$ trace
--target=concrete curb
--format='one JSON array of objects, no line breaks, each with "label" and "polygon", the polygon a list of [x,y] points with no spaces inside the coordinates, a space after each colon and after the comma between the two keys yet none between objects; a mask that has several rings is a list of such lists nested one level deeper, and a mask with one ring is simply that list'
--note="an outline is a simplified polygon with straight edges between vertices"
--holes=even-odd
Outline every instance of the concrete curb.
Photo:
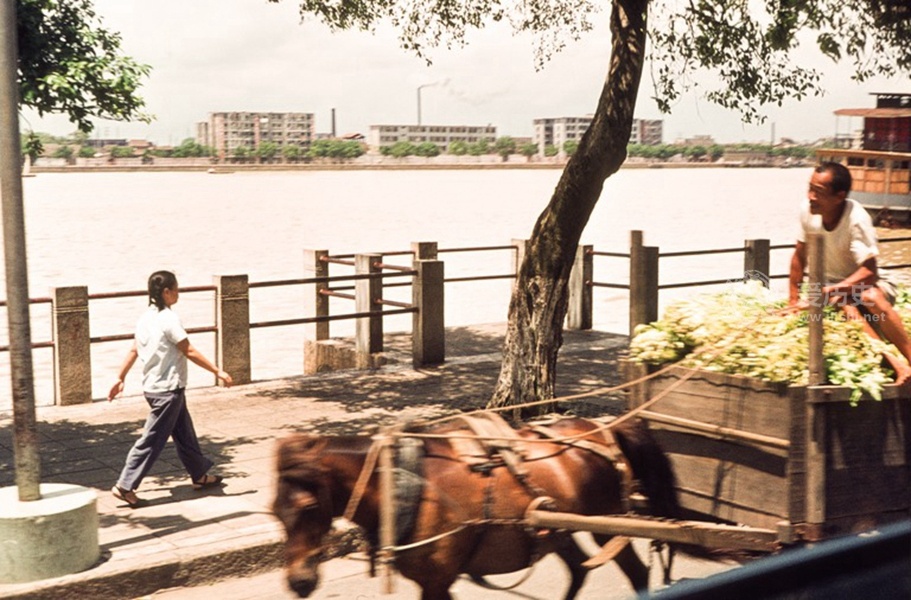
[{"label": "concrete curb", "polygon": [[[108,600],[133,600],[168,588],[206,585],[226,578],[251,576],[282,568],[284,553],[284,540],[270,534],[237,547],[214,553],[203,550],[193,554],[182,556],[175,552],[173,557],[159,559],[146,565],[123,564],[116,570],[104,572],[106,557],[98,564],[83,572],[58,578],[17,585],[22,591],[13,591],[0,595],[4,600],[46,600],[51,597],[72,600],[95,600],[102,597]],[[323,560],[331,560],[362,550],[364,541],[357,527],[342,521],[336,521],[328,537]]]}]

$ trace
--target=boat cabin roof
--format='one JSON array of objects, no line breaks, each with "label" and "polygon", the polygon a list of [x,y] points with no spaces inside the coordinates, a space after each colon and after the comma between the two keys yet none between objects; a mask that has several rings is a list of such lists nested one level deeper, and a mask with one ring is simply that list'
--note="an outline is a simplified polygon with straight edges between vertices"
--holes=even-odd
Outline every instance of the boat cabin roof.
[{"label": "boat cabin roof", "polygon": [[834,114],[838,116],[852,116],[868,118],[900,118],[911,117],[911,108],[847,108],[836,110]]}]

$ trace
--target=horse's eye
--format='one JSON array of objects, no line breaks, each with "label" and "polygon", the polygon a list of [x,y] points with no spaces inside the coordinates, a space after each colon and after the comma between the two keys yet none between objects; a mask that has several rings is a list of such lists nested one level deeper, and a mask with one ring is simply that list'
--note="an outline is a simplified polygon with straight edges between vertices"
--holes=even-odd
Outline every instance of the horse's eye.
[{"label": "horse's eye", "polygon": [[312,493],[305,490],[296,490],[291,495],[291,501],[295,508],[299,510],[308,510],[318,508],[318,498]]}]

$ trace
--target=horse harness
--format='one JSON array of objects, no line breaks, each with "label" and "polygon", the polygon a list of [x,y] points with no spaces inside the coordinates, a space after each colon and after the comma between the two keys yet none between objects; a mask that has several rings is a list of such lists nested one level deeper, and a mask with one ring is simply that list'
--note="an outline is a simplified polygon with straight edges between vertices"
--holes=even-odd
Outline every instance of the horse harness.
[{"label": "horse harness", "polygon": [[[556,510],[555,504],[545,491],[533,482],[525,465],[529,444],[534,442],[522,437],[497,413],[485,412],[459,417],[472,432],[472,436],[453,435],[448,441],[460,460],[466,463],[470,470],[489,476],[496,467],[504,467],[526,491],[531,499],[526,512],[532,510]],[[421,498],[423,475],[421,464],[423,458],[422,445],[416,443],[420,435],[411,438],[406,435],[398,439],[396,457],[396,539],[399,544],[410,534]],[[631,495],[635,487],[630,466],[611,432],[601,425],[585,437],[601,435],[603,443],[566,435],[548,426],[553,421],[540,421],[531,425],[529,429],[545,439],[584,449],[609,461],[621,476],[621,502],[624,513],[629,510]],[[458,530],[468,526],[496,525],[525,526],[533,538],[546,537],[546,532],[534,530],[528,526],[525,518],[495,518],[494,513],[495,496],[493,492],[494,478],[490,477],[486,491],[482,518],[466,521]],[[412,549],[436,541],[440,536],[431,539],[396,547],[397,551]]]}]

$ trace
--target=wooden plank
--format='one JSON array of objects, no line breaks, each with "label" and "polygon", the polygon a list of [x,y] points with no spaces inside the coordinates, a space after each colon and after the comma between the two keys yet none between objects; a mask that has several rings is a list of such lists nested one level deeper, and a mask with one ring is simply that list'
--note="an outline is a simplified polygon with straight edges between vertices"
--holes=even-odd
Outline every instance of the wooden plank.
[{"label": "wooden plank", "polygon": [[772,551],[778,549],[777,532],[765,529],[742,527],[692,521],[659,521],[636,517],[614,516],[586,516],[569,513],[560,513],[534,510],[527,512],[526,517],[532,527],[559,529],[646,538],[665,541],[692,544],[710,548],[736,548],[759,551]]},{"label": "wooden plank", "polygon": [[806,471],[806,521],[812,525],[820,525],[825,522],[826,512],[826,456],[827,448],[826,441],[825,416],[822,407],[818,407],[815,402],[817,396],[822,393],[819,389],[809,388],[806,406],[806,431],[805,435],[806,445],[805,461]]},{"label": "wooden plank", "polygon": [[[788,418],[790,413],[788,397],[770,389],[760,391],[740,388],[733,386],[721,386],[693,377],[649,408],[653,412],[684,418],[694,418],[706,424],[731,428],[787,440],[789,433]],[[653,398],[665,389],[669,383],[666,379],[658,378],[651,385],[650,393]]]},{"label": "wooden plank", "polygon": [[[732,506],[740,507],[749,511],[774,515],[776,520],[788,519],[789,495],[786,473],[787,457],[783,454],[660,428],[653,428],[656,439],[669,458],[678,480],[678,488],[687,490],[698,497],[691,506],[684,497],[680,500],[685,508],[720,519],[732,520],[734,516],[729,511]],[[741,521],[749,525],[757,525],[753,520]],[[711,502],[705,502],[702,498],[711,498]]]},{"label": "wooden plank", "polygon": [[698,433],[714,439],[724,440],[745,445],[758,446],[782,450],[787,450],[790,445],[789,440],[762,435],[722,426],[703,423],[692,419],[687,419],[644,410],[639,413],[639,417],[650,422],[654,422],[677,429]]},{"label": "wooden plank", "polygon": [[806,488],[807,484],[806,475],[806,407],[807,387],[796,387],[789,390],[790,411],[789,426],[789,438],[791,442],[786,470],[786,483],[788,491],[788,520],[792,523],[801,523],[806,521]]}]

